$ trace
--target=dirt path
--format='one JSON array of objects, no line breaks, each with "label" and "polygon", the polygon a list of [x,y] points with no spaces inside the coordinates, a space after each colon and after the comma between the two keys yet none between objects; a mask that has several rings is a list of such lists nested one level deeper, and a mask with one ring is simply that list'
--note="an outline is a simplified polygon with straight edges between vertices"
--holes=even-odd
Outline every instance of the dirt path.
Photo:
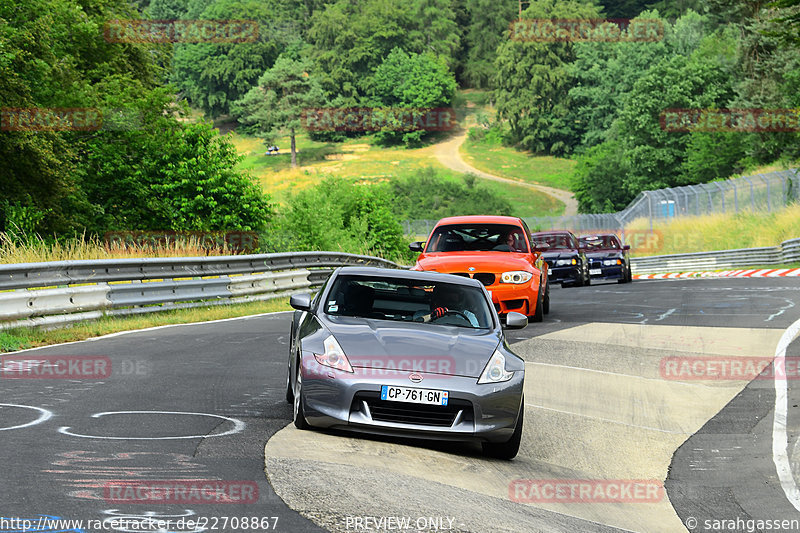
[{"label": "dirt path", "polygon": [[529,187],[552,197],[565,204],[564,215],[577,215],[577,202],[571,192],[543,185],[527,183],[523,181],[496,176],[477,169],[466,163],[461,157],[459,148],[466,138],[467,133],[462,131],[444,142],[436,145],[434,149],[435,156],[443,165],[452,170],[463,173],[470,173],[486,179]]}]

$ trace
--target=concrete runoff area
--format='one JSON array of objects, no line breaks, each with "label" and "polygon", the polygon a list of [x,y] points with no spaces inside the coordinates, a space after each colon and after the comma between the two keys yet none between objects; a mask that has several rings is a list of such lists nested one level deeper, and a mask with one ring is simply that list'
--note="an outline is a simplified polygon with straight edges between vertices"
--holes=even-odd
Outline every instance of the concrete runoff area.
[{"label": "concrete runoff area", "polygon": [[[276,433],[265,446],[267,475],[277,494],[302,515],[331,531],[347,531],[344,517],[385,513],[415,517],[433,514],[454,518],[454,531],[602,531],[607,526],[631,531],[666,532],[686,530],[664,491],[657,501],[626,503],[604,503],[572,497],[568,501],[521,503],[513,501],[511,487],[514,480],[549,480],[664,481],[674,452],[743,389],[750,379],[665,379],[662,368],[664,357],[691,359],[716,355],[728,360],[751,357],[771,358],[783,330],[775,329],[696,327],[606,323],[591,323],[550,333],[512,344],[512,349],[526,360],[525,425],[520,453],[513,462],[483,458],[477,445],[445,443],[408,443],[400,439],[362,437],[319,431],[297,431],[292,425]],[[378,505],[365,505],[365,498],[374,500]]]}]

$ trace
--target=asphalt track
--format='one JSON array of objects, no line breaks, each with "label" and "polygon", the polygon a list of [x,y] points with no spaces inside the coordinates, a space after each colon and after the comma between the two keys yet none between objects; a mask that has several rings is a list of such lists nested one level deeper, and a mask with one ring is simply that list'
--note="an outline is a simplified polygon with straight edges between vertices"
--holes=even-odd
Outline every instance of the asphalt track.
[{"label": "asphalt track", "polygon": [[[747,520],[800,519],[791,501],[800,472],[795,458],[800,430],[800,392],[796,380],[786,379],[785,443],[781,443],[790,472],[780,477],[775,462],[776,381],[664,376],[665,359],[773,357],[783,332],[799,317],[800,283],[787,279],[639,281],[629,285],[603,284],[552,291],[552,311],[545,322],[507,333],[513,349],[526,360],[526,423],[521,454],[512,462],[484,459],[477,446],[390,439],[355,438],[334,433],[300,432],[289,426],[290,410],[284,399],[288,320],[287,313],[201,324],[159,328],[14,354],[16,359],[52,356],[108,357],[112,374],[93,379],[0,379],[0,518],[36,518],[42,515],[106,522],[106,529],[84,527],[83,531],[253,531],[223,517],[278,517],[276,527],[257,531],[399,531],[393,517],[410,518],[410,530],[491,531],[685,531],[686,519],[698,520],[694,531],[748,531]],[[606,503],[591,498],[517,502],[510,488],[516,480],[662,481],[666,489],[661,498],[635,503]],[[257,497],[245,503],[133,501],[113,499],[109,487],[135,481],[153,484],[167,479],[199,484],[211,480],[257,488]],[[154,529],[155,519],[211,518],[206,527]],[[800,340],[788,345],[786,363],[800,356]],[[715,521],[740,519],[740,527],[714,529]],[[111,518],[129,517],[127,524],[111,524]],[[0,522],[0,532],[14,531]]]}]

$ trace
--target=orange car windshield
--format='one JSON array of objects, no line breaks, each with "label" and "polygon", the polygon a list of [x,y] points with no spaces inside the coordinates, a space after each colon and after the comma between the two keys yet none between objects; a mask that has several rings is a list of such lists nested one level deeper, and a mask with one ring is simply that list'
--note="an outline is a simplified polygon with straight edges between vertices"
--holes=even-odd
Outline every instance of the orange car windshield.
[{"label": "orange car windshield", "polygon": [[519,252],[528,253],[529,249],[524,234],[524,230],[519,226],[503,224],[464,224],[460,225],[446,225],[437,227],[434,231],[426,249],[426,253],[439,252],[486,251],[513,252]]}]

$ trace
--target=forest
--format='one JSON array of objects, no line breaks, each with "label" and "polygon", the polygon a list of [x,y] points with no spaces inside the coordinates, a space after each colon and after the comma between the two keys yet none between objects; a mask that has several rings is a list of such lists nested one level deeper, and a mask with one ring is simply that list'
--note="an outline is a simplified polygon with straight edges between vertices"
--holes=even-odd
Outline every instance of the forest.
[{"label": "forest", "polygon": [[[340,198],[334,209],[352,234],[374,233],[376,241],[403,248],[392,200],[407,184],[372,192],[328,183],[281,208],[237,164],[237,151],[213,125],[215,120],[235,121],[239,131],[269,138],[280,132],[301,130],[303,108],[447,108],[459,88],[489,90],[496,113],[484,126],[485,133],[530,153],[572,158],[577,161],[572,189],[583,213],[621,210],[641,190],[719,180],[761,164],[795,162],[800,154],[798,130],[772,131],[663,127],[663,112],[676,109],[795,109],[800,107],[800,0],[677,0],[673,1],[509,0],[188,0],[4,0],[0,6],[0,103],[3,115],[0,143],[0,231],[17,235],[39,234],[56,238],[121,230],[268,230],[281,209],[297,225],[318,226],[325,211],[307,204]],[[537,40],[512,36],[515,20],[593,20],[632,19],[661,27],[658,38]],[[188,26],[195,21],[246,21],[237,34],[188,39],[136,32],[119,21],[150,21]],[[60,127],[34,115],[33,110],[89,110],[103,117],[96,125]],[[411,127],[383,129],[374,134],[378,144],[420,146],[430,133]],[[316,130],[308,135],[333,142],[364,133]],[[276,250],[292,238],[286,235],[271,240]],[[326,245],[313,239],[302,244],[309,249]]]}]

